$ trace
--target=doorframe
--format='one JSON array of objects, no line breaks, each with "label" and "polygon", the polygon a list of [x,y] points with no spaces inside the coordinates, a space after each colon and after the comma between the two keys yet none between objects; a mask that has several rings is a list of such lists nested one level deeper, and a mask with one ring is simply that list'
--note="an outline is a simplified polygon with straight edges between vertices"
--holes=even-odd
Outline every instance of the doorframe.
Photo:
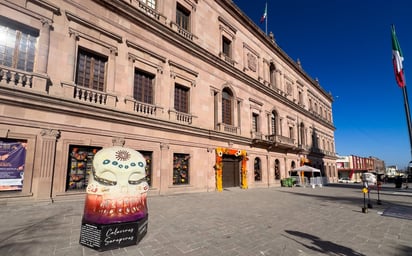
[{"label": "doorframe", "polygon": [[216,178],[216,189],[219,191],[223,191],[222,179],[223,165],[223,155],[229,155],[240,156],[241,158],[241,175],[240,179],[241,183],[241,187],[242,189],[246,189],[248,188],[247,181],[247,162],[249,159],[247,158],[247,154],[246,150],[241,150],[226,148],[217,147],[216,150],[215,176]]}]

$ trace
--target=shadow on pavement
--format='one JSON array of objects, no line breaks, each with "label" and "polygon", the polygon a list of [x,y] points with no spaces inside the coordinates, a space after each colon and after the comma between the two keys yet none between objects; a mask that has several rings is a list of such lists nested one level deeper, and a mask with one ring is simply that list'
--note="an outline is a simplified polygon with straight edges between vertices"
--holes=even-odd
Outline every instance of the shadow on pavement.
[{"label": "shadow on pavement", "polygon": [[[365,254],[359,253],[348,247],[342,246],[332,242],[323,240],[316,236],[305,233],[298,231],[288,230],[284,231],[289,234],[294,236],[299,237],[299,239],[295,239],[291,237],[284,235],[283,236],[296,242],[313,251],[318,252],[324,254],[328,254],[332,253],[337,255],[354,256],[366,256]],[[310,241],[311,245],[308,245],[304,243],[299,241],[301,238],[306,239]]]},{"label": "shadow on pavement", "polygon": [[[308,197],[315,198],[319,199],[320,201],[329,200],[331,201],[343,203],[362,206],[364,203],[364,199],[361,192],[359,192],[359,196],[329,196],[325,195],[313,194],[303,192],[293,191],[288,191],[284,190],[280,192],[294,194],[296,195]],[[412,203],[406,202],[404,201],[400,203],[388,200],[387,201],[385,197],[383,205],[375,205],[376,209],[383,210],[387,209],[387,208],[395,206],[412,207]],[[377,196],[371,192],[371,197],[370,201],[374,203],[376,202],[376,198],[371,198]],[[408,196],[409,198],[412,196]]]},{"label": "shadow on pavement", "polygon": [[384,211],[382,215],[385,216],[400,218],[405,219],[412,220],[412,207],[410,207],[395,205],[397,206],[392,206],[388,208]]}]

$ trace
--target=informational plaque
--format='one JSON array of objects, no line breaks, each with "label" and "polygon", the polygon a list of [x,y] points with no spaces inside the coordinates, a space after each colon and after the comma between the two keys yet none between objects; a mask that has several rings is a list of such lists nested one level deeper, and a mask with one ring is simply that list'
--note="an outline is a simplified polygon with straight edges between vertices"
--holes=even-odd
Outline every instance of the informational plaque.
[{"label": "informational plaque", "polygon": [[134,222],[130,222],[111,224],[98,224],[88,223],[84,221],[81,226],[80,244],[99,251],[104,251],[128,246],[135,245],[142,239],[147,232],[148,220],[148,216],[145,218]]}]

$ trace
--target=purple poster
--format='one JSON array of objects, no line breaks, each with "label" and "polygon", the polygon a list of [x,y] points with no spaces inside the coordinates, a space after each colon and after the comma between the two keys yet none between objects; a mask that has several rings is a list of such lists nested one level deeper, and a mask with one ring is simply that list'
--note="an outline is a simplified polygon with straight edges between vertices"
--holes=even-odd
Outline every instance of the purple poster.
[{"label": "purple poster", "polygon": [[0,191],[22,190],[23,181],[24,175],[24,169],[27,143],[18,141],[0,141]]}]

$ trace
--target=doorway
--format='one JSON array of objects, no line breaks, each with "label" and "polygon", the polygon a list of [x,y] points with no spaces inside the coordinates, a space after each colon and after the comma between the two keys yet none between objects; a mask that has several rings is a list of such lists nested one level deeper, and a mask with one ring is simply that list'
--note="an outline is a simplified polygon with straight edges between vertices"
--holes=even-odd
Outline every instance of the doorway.
[{"label": "doorway", "polygon": [[241,158],[237,156],[233,155],[223,155],[222,160],[223,165],[222,176],[222,184],[223,188],[238,187],[240,186],[240,164]]}]

